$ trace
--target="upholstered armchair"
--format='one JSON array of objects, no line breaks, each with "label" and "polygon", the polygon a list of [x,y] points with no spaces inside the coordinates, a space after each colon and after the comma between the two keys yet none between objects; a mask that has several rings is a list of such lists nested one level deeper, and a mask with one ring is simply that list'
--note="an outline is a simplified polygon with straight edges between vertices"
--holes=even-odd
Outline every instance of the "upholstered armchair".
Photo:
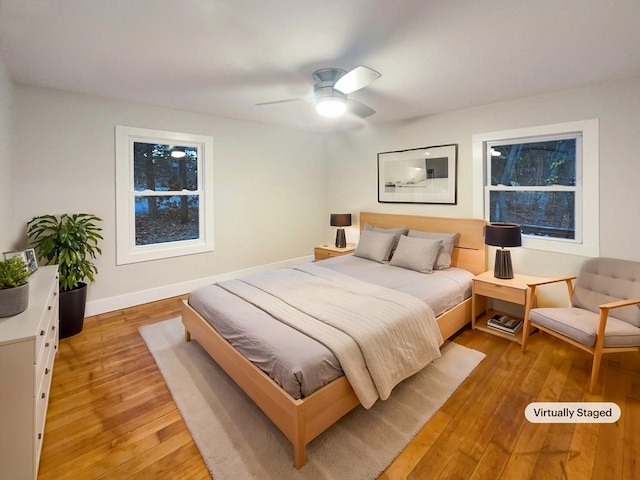
[{"label": "upholstered armchair", "polygon": [[564,308],[530,308],[525,313],[522,351],[526,351],[531,331],[535,327],[542,331],[561,339],[593,355],[593,361],[589,392],[593,393],[597,383],[602,354],[607,353],[633,351],[640,351],[640,262],[608,258],[592,258],[582,264],[577,275],[558,278],[530,285],[532,297],[536,293],[536,289],[542,285],[558,282],[566,282],[571,306]]}]

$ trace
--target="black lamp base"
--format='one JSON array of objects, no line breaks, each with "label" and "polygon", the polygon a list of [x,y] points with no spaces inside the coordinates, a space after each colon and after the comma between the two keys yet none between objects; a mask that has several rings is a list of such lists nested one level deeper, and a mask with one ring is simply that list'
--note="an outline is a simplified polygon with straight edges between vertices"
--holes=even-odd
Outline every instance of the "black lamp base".
[{"label": "black lamp base", "polygon": [[510,252],[509,250],[501,249],[497,249],[496,253],[494,269],[494,277],[502,279],[511,279],[514,277],[511,259]]},{"label": "black lamp base", "polygon": [[346,248],[347,244],[346,243],[346,239],[345,230],[342,228],[338,228],[337,231],[336,235],[335,246],[339,248]]}]

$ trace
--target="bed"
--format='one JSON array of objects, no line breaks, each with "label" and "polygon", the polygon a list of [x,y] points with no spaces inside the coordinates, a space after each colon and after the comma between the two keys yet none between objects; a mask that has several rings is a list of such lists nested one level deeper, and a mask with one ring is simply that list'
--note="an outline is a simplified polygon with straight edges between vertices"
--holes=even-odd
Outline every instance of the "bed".
[{"label": "bed", "polygon": [[[211,316],[197,300],[198,294],[195,290],[189,300],[185,300],[182,315],[186,342],[195,338],[214,360],[263,411],[283,433],[293,445],[293,459],[296,467],[301,468],[306,462],[305,446],[361,402],[362,395],[360,386],[351,384],[346,375],[338,374],[331,377],[320,387],[311,387],[312,394],[303,392],[299,395],[287,390],[282,381],[277,382],[253,362],[249,360],[212,326],[206,318]],[[484,221],[475,219],[460,219],[361,212],[360,217],[360,228],[389,229],[402,226],[409,230],[450,233],[458,233],[451,257],[451,272],[444,275],[453,276],[457,269],[466,271],[469,276],[485,271]],[[438,312],[435,320],[442,339],[447,339],[471,320],[471,299],[467,294],[453,305],[445,303],[436,307]],[[356,259],[338,257],[318,263],[328,262],[322,271],[336,270],[338,275],[349,275]],[[300,269],[318,273],[317,268],[311,265]],[[409,288],[414,285],[413,281],[408,283]],[[249,307],[247,315],[253,314]]]}]

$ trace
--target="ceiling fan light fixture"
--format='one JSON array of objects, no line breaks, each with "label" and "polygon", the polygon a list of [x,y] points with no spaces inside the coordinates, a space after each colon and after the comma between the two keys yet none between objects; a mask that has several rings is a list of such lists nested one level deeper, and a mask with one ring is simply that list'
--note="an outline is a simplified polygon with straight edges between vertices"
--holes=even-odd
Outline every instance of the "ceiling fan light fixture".
[{"label": "ceiling fan light fixture", "polygon": [[316,109],[319,114],[326,117],[333,118],[339,117],[345,113],[347,108],[344,98],[334,97],[328,97],[319,100],[316,105]]}]

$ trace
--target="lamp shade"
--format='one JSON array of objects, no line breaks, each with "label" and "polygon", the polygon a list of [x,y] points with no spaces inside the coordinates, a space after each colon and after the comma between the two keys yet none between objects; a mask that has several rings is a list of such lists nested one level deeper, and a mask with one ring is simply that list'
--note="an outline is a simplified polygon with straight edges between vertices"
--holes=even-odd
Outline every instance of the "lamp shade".
[{"label": "lamp shade", "polygon": [[485,228],[485,244],[488,245],[502,247],[517,247],[522,245],[521,232],[520,224],[510,223],[488,223]]},{"label": "lamp shade", "polygon": [[342,227],[347,226],[351,226],[352,222],[352,214],[330,214],[330,225],[333,226]]}]

